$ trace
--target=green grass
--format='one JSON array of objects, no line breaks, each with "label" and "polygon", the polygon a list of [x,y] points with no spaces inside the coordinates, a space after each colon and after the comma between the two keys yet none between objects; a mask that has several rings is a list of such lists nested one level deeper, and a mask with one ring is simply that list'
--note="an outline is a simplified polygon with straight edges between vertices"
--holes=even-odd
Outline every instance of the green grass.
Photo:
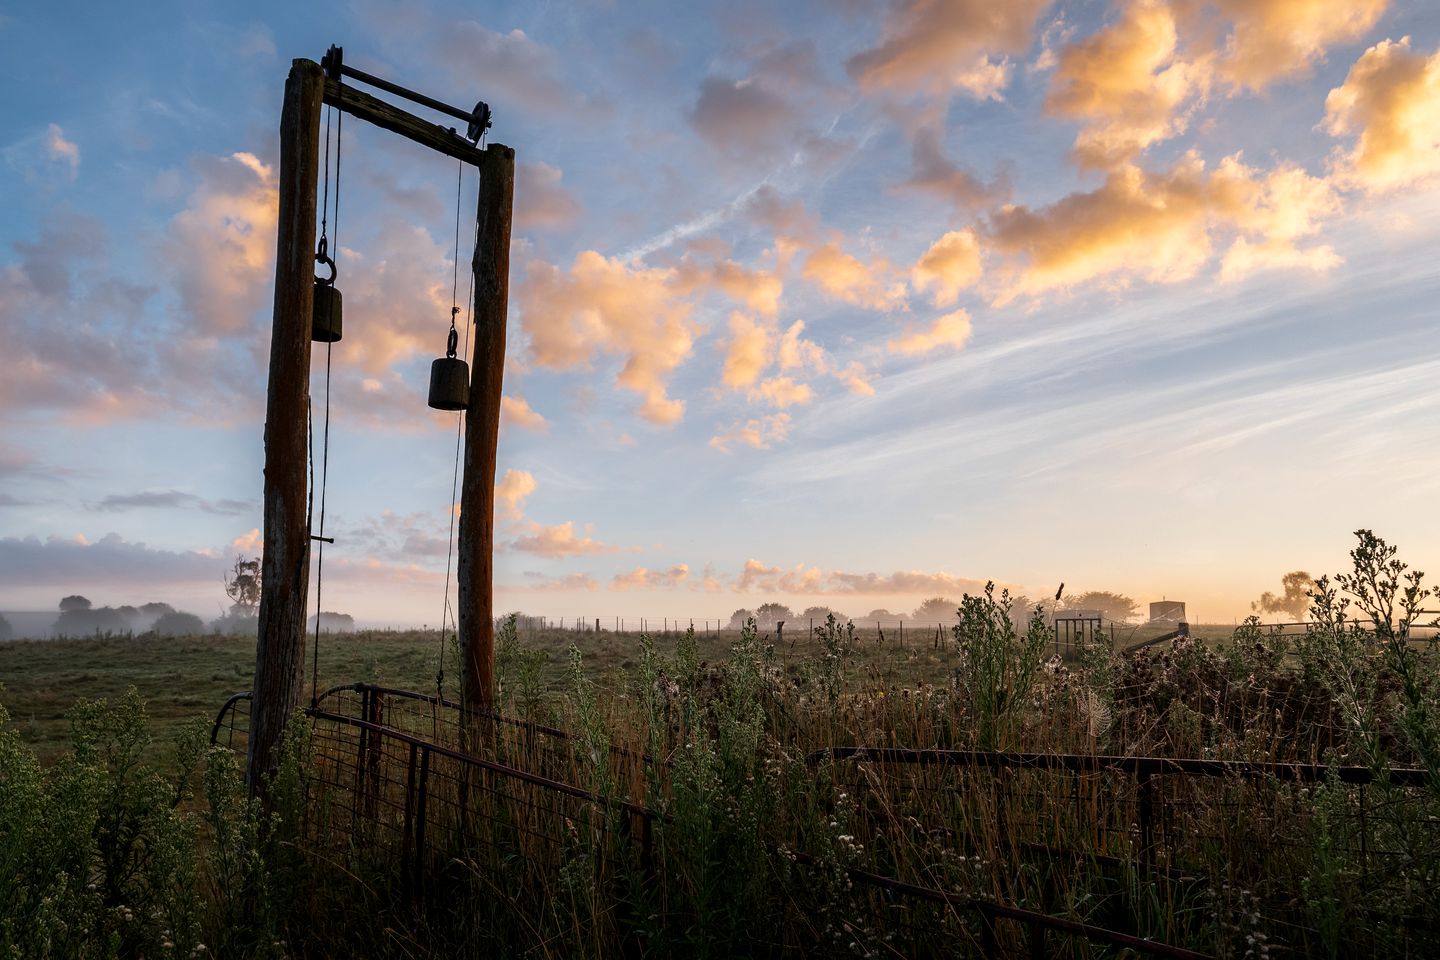
[{"label": "green grass", "polygon": [[[79,699],[117,698],[133,686],[147,703],[157,746],[167,744],[186,723],[200,717],[210,720],[229,695],[251,688],[256,644],[252,638],[212,636],[182,638],[124,637],[0,642],[0,700],[10,712],[12,728],[47,763],[68,746],[70,733],[65,713]],[[354,634],[322,634],[320,642],[320,687],[363,680],[431,693],[435,688],[440,639],[436,631],[361,631]],[[851,673],[874,691],[945,683],[954,664],[954,647],[936,648],[934,630],[906,629],[903,648],[898,630],[886,630],[883,645],[874,629],[857,630]],[[640,633],[578,632],[548,629],[520,632],[525,647],[544,653],[543,681],[556,690],[565,678],[569,646],[580,648],[588,674],[602,690],[617,690],[635,666],[640,647]],[[819,644],[803,630],[786,628],[782,643],[769,636],[778,660],[793,674],[819,651]],[[718,663],[727,659],[738,633],[701,633],[697,637],[702,662]],[[1214,643],[1228,638],[1233,628],[1227,625],[1195,627],[1196,635]],[[455,698],[457,674],[453,649],[446,656],[446,695]],[[656,649],[672,655],[681,633],[657,634]],[[1154,628],[1136,628],[1135,639],[1156,635]],[[312,651],[307,649],[306,674],[308,694]],[[1117,632],[1117,646],[1133,641]]]}]

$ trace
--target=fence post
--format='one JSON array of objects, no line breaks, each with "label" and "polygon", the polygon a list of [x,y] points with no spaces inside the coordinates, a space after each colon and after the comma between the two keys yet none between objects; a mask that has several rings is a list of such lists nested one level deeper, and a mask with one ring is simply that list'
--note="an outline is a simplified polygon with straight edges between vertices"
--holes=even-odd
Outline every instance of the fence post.
[{"label": "fence post", "polygon": [[417,891],[421,889],[425,876],[424,864],[426,839],[428,784],[431,750],[426,746],[420,752],[420,768],[415,820],[414,886]]},{"label": "fence post", "polygon": [[1142,768],[1137,773],[1139,826],[1144,868],[1148,874],[1153,862],[1153,828],[1155,783],[1149,771]]},{"label": "fence post", "polygon": [[410,869],[410,860],[412,849],[413,834],[414,796],[417,767],[417,744],[411,743],[409,749],[408,771],[407,775],[403,824],[401,860],[401,877],[408,876]]}]

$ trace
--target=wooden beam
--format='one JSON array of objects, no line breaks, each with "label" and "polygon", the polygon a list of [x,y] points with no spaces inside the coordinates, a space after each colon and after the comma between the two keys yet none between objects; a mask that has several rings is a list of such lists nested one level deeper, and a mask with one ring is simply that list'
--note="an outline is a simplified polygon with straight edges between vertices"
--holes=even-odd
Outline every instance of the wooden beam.
[{"label": "wooden beam", "polygon": [[286,723],[297,706],[303,684],[310,541],[307,520],[307,429],[314,275],[315,223],[319,169],[319,127],[324,76],[318,64],[308,60],[294,60],[285,86],[280,128],[279,204],[275,290],[264,440],[265,449],[262,584],[246,775],[250,791],[264,796],[265,777],[275,769],[278,746]]},{"label": "wooden beam", "polygon": [[472,264],[474,275],[474,339],[470,393],[465,425],[464,467],[458,545],[458,632],[462,655],[462,709],[473,722],[462,723],[462,732],[473,725],[474,713],[492,710],[494,698],[494,615],[493,604],[494,492],[501,395],[505,357],[511,227],[514,181],[514,149],[493,143],[482,154],[477,212],[476,244]]},{"label": "wooden beam", "polygon": [[325,78],[324,103],[444,154],[478,167],[483,167],[486,152],[471,144],[454,129],[423,120],[387,102],[330,78]]}]

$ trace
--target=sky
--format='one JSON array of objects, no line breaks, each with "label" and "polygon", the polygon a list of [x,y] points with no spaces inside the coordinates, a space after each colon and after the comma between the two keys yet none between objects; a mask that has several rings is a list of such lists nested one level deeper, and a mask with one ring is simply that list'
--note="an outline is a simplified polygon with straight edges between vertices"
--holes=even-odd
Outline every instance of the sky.
[{"label": "sky", "polygon": [[[279,106],[290,61],[343,45],[347,63],[465,108],[483,98],[495,112],[489,139],[516,149],[517,177],[497,495],[496,608],[554,617],[720,618],[770,600],[861,615],[979,590],[987,580],[1037,598],[1092,589],[1187,601],[1191,621],[1232,621],[1290,570],[1341,571],[1358,528],[1373,529],[1422,570],[1440,561],[1440,257],[1440,7],[1429,0],[1121,0],[1116,3],[964,0],[665,3],[0,3],[0,610],[46,610],[72,592],[101,605],[163,601],[210,618],[223,610],[225,570],[260,549],[263,417],[273,291]],[[346,332],[331,358],[323,606],[374,624],[439,624],[444,610],[457,418],[425,407],[429,361],[443,353],[454,289],[465,305],[476,187],[473,172],[388,132],[327,113],[340,169],[331,188]],[[325,348],[316,347],[312,391],[318,433],[325,405]]]}]

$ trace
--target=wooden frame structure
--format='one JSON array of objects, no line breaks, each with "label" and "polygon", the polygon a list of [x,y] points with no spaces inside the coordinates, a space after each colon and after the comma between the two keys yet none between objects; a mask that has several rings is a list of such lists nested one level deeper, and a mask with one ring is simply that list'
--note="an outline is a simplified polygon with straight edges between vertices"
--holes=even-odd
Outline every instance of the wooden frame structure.
[{"label": "wooden frame structure", "polygon": [[328,105],[478,168],[480,178],[474,255],[473,345],[469,402],[465,417],[464,469],[458,542],[458,635],[463,658],[461,704],[467,715],[490,710],[493,699],[493,516],[495,471],[506,335],[509,259],[514,177],[514,149],[496,143],[483,150],[450,128],[431,123],[343,82],[346,75],[461,119],[471,119],[479,111],[466,112],[341,65],[339,48],[332,48],[323,65],[307,59],[294,59],[286,82],[280,125],[279,206],[275,293],[266,408],[262,585],[246,774],[251,791],[263,793],[265,775],[274,770],[283,727],[298,707],[303,686],[311,532],[308,523],[308,418],[321,106]]}]

